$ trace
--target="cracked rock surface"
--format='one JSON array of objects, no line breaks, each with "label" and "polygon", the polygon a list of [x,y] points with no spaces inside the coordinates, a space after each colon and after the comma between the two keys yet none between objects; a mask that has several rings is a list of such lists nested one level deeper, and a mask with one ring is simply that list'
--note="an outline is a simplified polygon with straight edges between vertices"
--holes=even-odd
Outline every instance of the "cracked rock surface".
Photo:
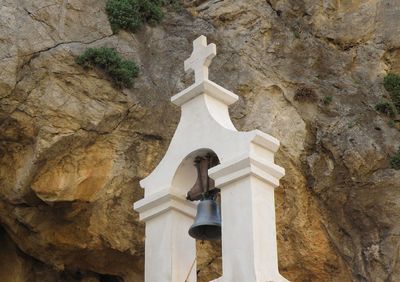
[{"label": "cracked rock surface", "polygon": [[[179,11],[166,6],[166,17],[159,26],[145,26],[137,33],[112,33],[105,12],[105,0],[17,0],[0,0],[0,281],[143,281],[144,244],[144,227],[131,205],[144,195],[137,182],[151,172],[164,154],[179,119],[180,111],[169,102],[169,98],[192,83],[192,75],[183,73],[183,62],[192,52],[192,40],[202,33],[217,45],[218,54],[210,67],[210,79],[240,95],[240,100],[231,109],[232,119],[239,130],[261,129],[282,141],[275,162],[286,169],[286,174],[276,192],[276,206],[280,272],[290,281],[400,281],[400,172],[390,168],[390,158],[400,145],[399,128],[389,126],[389,119],[373,109],[386,94],[381,82],[388,71],[400,74],[400,0],[379,1],[367,0],[346,1],[242,0],[183,0]],[[141,72],[132,89],[116,89],[104,74],[95,70],[85,70],[73,60],[87,48],[101,46],[113,47],[125,58],[137,61]],[[198,281],[208,281],[221,275],[220,245],[198,244]],[[295,98],[297,89],[310,89],[316,98],[304,102]],[[323,103],[324,97],[331,97],[332,103]]]}]

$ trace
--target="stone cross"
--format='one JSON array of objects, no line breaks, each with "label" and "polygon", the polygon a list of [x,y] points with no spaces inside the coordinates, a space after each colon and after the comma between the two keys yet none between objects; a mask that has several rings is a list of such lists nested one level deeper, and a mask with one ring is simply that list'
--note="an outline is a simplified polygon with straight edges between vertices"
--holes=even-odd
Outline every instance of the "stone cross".
[{"label": "stone cross", "polygon": [[205,80],[208,80],[208,68],[212,60],[216,54],[216,46],[214,43],[207,45],[207,41],[206,37],[202,35],[196,39],[193,43],[193,51],[190,57],[184,63],[184,67],[185,71],[193,70],[195,75],[195,84],[200,83]]},{"label": "stone cross", "polygon": [[279,141],[273,137],[258,130],[243,132],[237,131],[230,119],[228,107],[238,100],[238,96],[208,79],[208,67],[216,53],[216,48],[214,44],[207,45],[205,36],[201,36],[194,41],[192,55],[185,63],[185,70],[193,69],[195,73],[195,83],[171,98],[172,102],[181,108],[181,118],[166,154],[151,174],[141,181],[140,185],[144,188],[144,198],[134,203],[134,208],[139,214],[140,219],[146,222],[145,237],[145,282],[196,282],[196,241],[187,234],[196,217],[197,203],[187,200],[186,196],[198,177],[194,161],[209,154],[217,154],[220,164],[209,169],[208,173],[221,193],[222,241],[222,253],[223,275],[215,281],[222,282],[279,282],[288,281],[279,274],[275,219],[274,189],[279,186],[279,180],[284,174],[284,169],[274,163],[274,155],[279,147]]}]

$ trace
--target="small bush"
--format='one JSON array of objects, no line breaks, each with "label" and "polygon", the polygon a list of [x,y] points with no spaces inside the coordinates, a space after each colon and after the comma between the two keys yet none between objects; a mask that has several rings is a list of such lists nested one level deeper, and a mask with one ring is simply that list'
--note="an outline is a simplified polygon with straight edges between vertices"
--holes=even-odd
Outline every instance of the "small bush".
[{"label": "small bush", "polygon": [[356,124],[356,122],[354,121],[350,121],[347,125],[349,129],[353,128]]},{"label": "small bush", "polygon": [[400,112],[400,89],[397,90],[393,91],[390,92],[390,95],[393,102],[396,107],[398,112]]},{"label": "small bush", "polygon": [[314,90],[308,87],[301,87],[295,91],[294,100],[299,101],[304,101],[313,102],[317,100],[317,98],[316,94]]},{"label": "small bush", "polygon": [[387,101],[383,101],[379,103],[375,106],[375,108],[376,110],[390,117],[395,117],[397,113],[396,107],[393,104],[393,103]]},{"label": "small bush", "polygon": [[392,119],[390,119],[387,123],[389,127],[394,128],[396,127],[396,122]]},{"label": "small bush", "polygon": [[398,170],[400,170],[400,146],[397,152],[392,158],[390,163],[392,168]]},{"label": "small bush", "polygon": [[132,32],[136,32],[144,23],[148,23],[153,24],[160,22],[164,16],[162,9],[163,5],[171,1],[163,0],[108,0],[106,4],[106,10],[111,27],[115,33],[121,29],[127,30]]},{"label": "small bush", "polygon": [[99,68],[112,78],[112,79],[118,87],[131,87],[133,83],[133,78],[138,76],[139,69],[137,65],[133,62],[128,60],[124,60],[113,48],[101,47],[99,48],[90,48],[86,50],[83,54],[76,58],[76,62],[86,68]]},{"label": "small bush", "polygon": [[389,93],[394,104],[397,109],[398,112],[400,112],[400,76],[396,74],[390,73],[384,78],[384,83],[383,83],[385,88]]},{"label": "small bush", "polygon": [[400,76],[396,74],[390,73],[388,75],[384,77],[384,82],[383,82],[385,89],[389,92],[395,91],[396,90],[400,90]]},{"label": "small bush", "polygon": [[333,101],[333,97],[331,96],[325,96],[322,101],[324,105],[328,105]]}]

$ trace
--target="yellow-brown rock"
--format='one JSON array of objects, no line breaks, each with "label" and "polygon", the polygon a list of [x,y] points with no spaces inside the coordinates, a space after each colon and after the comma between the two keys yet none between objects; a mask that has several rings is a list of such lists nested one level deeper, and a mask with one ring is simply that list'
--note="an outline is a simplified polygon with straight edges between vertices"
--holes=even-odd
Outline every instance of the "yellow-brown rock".
[{"label": "yellow-brown rock", "polygon": [[[241,96],[240,101],[230,109],[235,124],[240,130],[261,129],[282,141],[276,162],[286,169],[286,175],[276,193],[280,272],[291,281],[400,281],[400,172],[390,168],[390,158],[400,145],[400,132],[388,124],[390,120],[375,111],[374,106],[387,94],[382,85],[383,76],[390,71],[400,73],[400,2],[396,0],[381,1],[365,0],[350,1],[234,0],[216,1],[183,0],[179,11],[166,6],[166,17],[160,25],[143,27],[135,34],[124,32],[112,33],[105,11],[105,1],[87,0],[18,1],[2,0],[0,9],[0,281],[143,281],[144,227],[131,205],[143,195],[138,182],[154,168],[164,154],[179,118],[179,112],[169,101],[170,97],[191,83],[192,76],[184,73],[182,59],[190,56],[192,40],[202,33],[218,45],[218,54],[210,69],[210,78]],[[74,61],[87,47],[112,46],[125,58],[137,61],[141,72],[132,89],[117,89],[100,71],[83,69]],[[220,246],[198,244],[199,281],[207,281],[221,274]],[[315,101],[296,101],[293,96],[299,88],[311,89],[317,97]],[[323,98],[332,97],[331,104],[323,104]]]}]

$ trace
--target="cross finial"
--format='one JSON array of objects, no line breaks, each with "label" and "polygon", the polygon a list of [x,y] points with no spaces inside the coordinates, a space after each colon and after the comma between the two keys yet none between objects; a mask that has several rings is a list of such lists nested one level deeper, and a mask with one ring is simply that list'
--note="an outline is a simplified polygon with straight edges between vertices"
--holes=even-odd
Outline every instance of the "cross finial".
[{"label": "cross finial", "polygon": [[207,40],[205,36],[202,35],[193,41],[193,51],[191,55],[184,63],[184,67],[185,71],[193,70],[195,74],[195,84],[200,83],[205,80],[208,80],[208,68],[213,58],[216,54],[216,46],[214,43],[207,45]]}]

